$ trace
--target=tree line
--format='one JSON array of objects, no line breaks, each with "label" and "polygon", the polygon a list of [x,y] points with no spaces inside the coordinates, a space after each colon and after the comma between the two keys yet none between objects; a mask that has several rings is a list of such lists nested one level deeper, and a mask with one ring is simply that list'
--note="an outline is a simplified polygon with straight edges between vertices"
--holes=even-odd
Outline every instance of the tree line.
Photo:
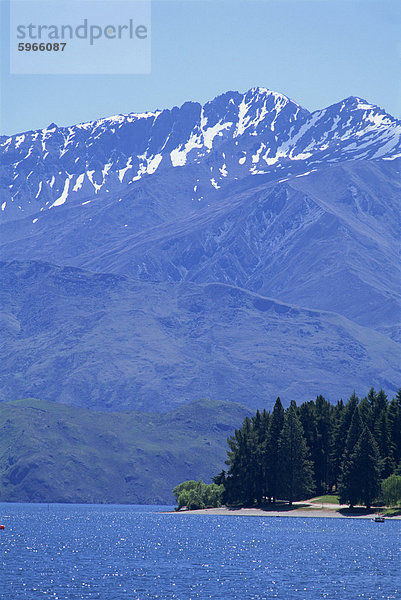
[{"label": "tree line", "polygon": [[227,504],[246,505],[260,504],[264,502],[274,503],[278,499],[287,500],[291,505],[293,501],[307,498],[313,494],[338,493],[340,502],[351,505],[362,504],[368,507],[380,497],[383,480],[392,482],[399,486],[401,473],[401,388],[390,402],[383,390],[376,392],[372,387],[366,397],[360,399],[353,393],[346,403],[341,400],[332,406],[321,394],[313,401],[305,402],[299,406],[293,401],[285,411],[279,397],[271,413],[265,410],[245,419],[242,426],[228,439],[227,468],[213,478],[214,484],[222,486],[222,501]]}]

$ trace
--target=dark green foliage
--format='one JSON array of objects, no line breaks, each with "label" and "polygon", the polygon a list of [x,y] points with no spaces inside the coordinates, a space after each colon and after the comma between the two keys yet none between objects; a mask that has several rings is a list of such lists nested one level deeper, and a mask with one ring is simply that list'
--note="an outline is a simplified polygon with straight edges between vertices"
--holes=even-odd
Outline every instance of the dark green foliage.
[{"label": "dark green foliage", "polygon": [[371,427],[371,407],[368,401],[367,397],[363,397],[358,406],[359,410],[359,412],[362,422],[368,426],[369,427]]},{"label": "dark green foliage", "polygon": [[330,458],[332,431],[333,427],[332,418],[334,407],[321,396],[316,397],[316,402],[311,401],[302,404],[299,410],[300,418],[304,431],[307,444],[310,450],[314,471],[314,480],[316,484],[316,492],[319,494],[325,493],[330,490]]},{"label": "dark green foliage", "polygon": [[212,478],[213,483],[219,485],[223,484],[224,486],[226,479],[226,471],[223,469],[220,473]]},{"label": "dark green foliage", "polygon": [[258,458],[259,452],[257,442],[257,437],[253,422],[247,416],[244,421],[243,426],[240,430],[235,430],[234,436],[230,437],[228,440],[229,449],[227,453],[228,457],[226,463],[230,465],[229,477],[226,483],[226,493],[229,501],[235,501],[247,504],[253,504],[258,495],[259,479],[260,471],[258,463]]},{"label": "dark green foliage", "polygon": [[390,448],[391,447],[389,421],[388,420],[388,400],[386,395],[382,389],[375,396],[375,400],[372,413],[373,413],[373,423],[371,431],[377,443],[380,455],[382,470],[382,474],[385,479],[387,477],[392,473],[394,466],[391,461]]},{"label": "dark green foliage", "polygon": [[380,455],[377,443],[366,425],[365,426],[353,451],[350,455],[346,455],[339,484],[339,491],[340,501],[344,503],[349,503],[351,507],[358,503],[363,503],[369,509],[374,500],[378,498],[380,491]]},{"label": "dark green foliage", "polygon": [[277,498],[279,470],[279,442],[281,433],[284,423],[284,410],[280,398],[278,397],[275,403],[272,414],[266,442],[265,468],[266,474],[266,495],[275,502]]},{"label": "dark green foliage", "polygon": [[260,504],[266,492],[266,459],[267,443],[270,420],[270,416],[265,409],[261,414],[258,410],[252,420],[252,424],[254,433],[254,455],[255,489],[254,491],[257,503]]},{"label": "dark green foliage", "polygon": [[390,436],[391,450],[390,448],[392,460],[394,465],[401,465],[401,387],[395,398],[393,398],[389,405],[388,412],[388,419]]},{"label": "dark green foliage", "polygon": [[[241,429],[235,431],[235,435],[228,439],[229,450],[227,463],[229,467],[228,473],[224,480],[225,498],[229,503],[252,505],[266,500],[275,502],[279,493],[290,501],[309,494],[313,487],[313,479],[312,464],[309,458],[309,450],[306,443],[295,403],[284,413],[280,398],[277,398],[271,417],[264,411],[261,415],[258,411],[253,419],[246,418]],[[221,477],[215,481],[223,481]]]},{"label": "dark green foliage", "polygon": [[350,426],[346,437],[344,451],[342,461],[347,460],[354,451],[362,432],[364,427],[360,414],[359,408],[360,407],[356,406],[352,415]]},{"label": "dark green foliage", "polygon": [[339,457],[338,453],[340,444],[339,431],[343,417],[343,413],[345,409],[343,400],[341,399],[333,409],[331,419],[331,434],[329,444],[329,490],[331,491],[337,487],[337,481],[339,476],[341,455]]},{"label": "dark green foliage", "polygon": [[341,470],[342,456],[343,458],[348,432],[351,425],[352,417],[359,401],[354,392],[345,406],[337,405],[338,414],[335,420],[333,440],[332,443],[332,452],[331,456],[332,460],[332,476],[333,484],[337,485]]},{"label": "dark green foliage", "polygon": [[291,506],[293,501],[309,496],[312,492],[314,487],[313,480],[313,465],[309,458],[310,453],[306,443],[301,422],[298,416],[295,402],[291,402],[290,406],[285,414],[284,423],[279,442],[279,450],[278,463],[280,472],[279,487],[280,497],[288,500]]},{"label": "dark green foliage", "polygon": [[274,502],[279,498],[291,501],[311,495],[315,483],[318,494],[331,493],[338,488],[343,501],[352,506],[359,502],[368,506],[380,496],[380,477],[386,477],[392,472],[401,475],[401,390],[390,403],[382,389],[377,394],[372,387],[367,396],[360,401],[354,392],[345,404],[341,399],[335,407],[319,395],[316,400],[304,403],[298,409],[294,401],[285,412],[279,397],[271,414],[258,411],[253,418],[246,418],[243,424],[228,441],[228,470],[215,477],[214,482],[224,486],[224,502],[235,504],[258,504],[265,501]]}]

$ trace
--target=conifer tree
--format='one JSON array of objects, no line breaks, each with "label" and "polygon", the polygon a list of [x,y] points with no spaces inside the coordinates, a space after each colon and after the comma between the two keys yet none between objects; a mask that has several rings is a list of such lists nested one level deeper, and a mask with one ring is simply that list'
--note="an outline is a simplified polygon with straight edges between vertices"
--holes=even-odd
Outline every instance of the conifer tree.
[{"label": "conifer tree", "polygon": [[371,412],[371,407],[367,399],[367,397],[363,397],[359,404],[359,411],[362,422],[365,424],[369,427],[371,426],[372,419]]},{"label": "conifer tree", "polygon": [[258,470],[255,432],[254,432],[251,419],[246,417],[241,430],[235,430],[234,436],[228,438],[229,449],[226,464],[229,465],[228,476],[226,480],[226,491],[229,502],[241,502],[247,504],[253,504],[256,497],[256,486]]},{"label": "conifer tree", "polygon": [[311,459],[315,465],[316,459],[319,451],[318,446],[317,418],[316,411],[316,407],[314,401],[308,401],[303,403],[302,403],[298,409],[298,414],[301,421],[306,442],[310,451]]},{"label": "conifer tree", "polygon": [[355,409],[359,402],[358,398],[354,391],[349,400],[339,412],[337,421],[335,425],[332,448],[331,461],[333,484],[337,485],[341,471],[342,458],[344,453],[347,436],[350,427],[353,414]]},{"label": "conifer tree", "polygon": [[309,452],[304,435],[302,425],[297,412],[296,404],[293,400],[285,413],[284,423],[279,442],[279,474],[278,485],[280,493],[285,499],[288,499],[290,505],[295,500],[312,493],[313,487],[313,468],[309,456]]},{"label": "conifer tree", "polygon": [[263,410],[261,414],[258,410],[253,420],[253,426],[255,437],[255,458],[257,465],[257,481],[255,490],[257,503],[260,504],[267,494],[267,463],[266,459],[267,449],[267,445],[269,434],[269,428],[271,416],[266,410]]},{"label": "conifer tree", "polygon": [[332,431],[333,427],[332,422],[333,409],[329,402],[326,401],[323,396],[319,395],[315,402],[311,401],[303,403],[299,409],[299,414],[304,431],[305,438],[310,451],[314,469],[314,479],[317,493],[323,493],[330,488],[330,454],[332,442]]},{"label": "conifer tree", "polygon": [[337,487],[339,468],[340,470],[340,462],[337,457],[336,450],[338,442],[339,431],[343,416],[344,406],[342,398],[333,408],[331,419],[331,435],[329,457],[329,486],[330,490]]},{"label": "conifer tree", "polygon": [[[345,406],[341,399],[334,407],[320,395],[313,401],[303,403],[298,410],[294,401],[285,412],[279,397],[271,413],[257,411],[254,417],[245,419],[243,424],[228,441],[229,449],[226,463],[229,467],[226,474],[223,470],[213,481],[224,486],[224,502],[240,504],[253,504],[266,498],[275,502],[279,495],[292,501],[311,492],[312,484],[316,480],[319,492],[331,490],[335,484],[343,500],[353,505],[357,502],[364,502],[368,506],[377,491],[380,471],[386,476],[390,472],[401,476],[401,389],[389,405],[385,394],[381,389],[377,394],[372,387],[367,396],[360,402],[354,392]],[[369,428],[369,423],[374,429],[373,434]]]},{"label": "conifer tree", "polygon": [[367,425],[370,431],[373,431],[374,423],[374,416],[376,400],[376,393],[375,388],[371,387],[368,393],[366,398],[368,405],[370,409],[369,413],[369,419],[370,419],[367,423]]},{"label": "conifer tree", "polygon": [[393,470],[397,465],[401,464],[401,387],[396,395],[389,404],[388,415],[390,442],[390,447],[391,459]]},{"label": "conifer tree", "polygon": [[364,427],[362,420],[360,416],[359,406],[356,406],[352,415],[350,426],[346,437],[344,451],[342,459],[343,462],[346,461],[353,452],[358,442]]},{"label": "conifer tree", "polygon": [[339,484],[339,489],[340,501],[347,503],[352,507],[359,502],[363,503],[369,509],[373,501],[379,496],[380,490],[380,456],[377,444],[369,429],[365,426],[362,432],[353,452],[348,456],[345,459]]},{"label": "conifer tree", "polygon": [[391,445],[390,438],[390,432],[388,418],[388,400],[385,392],[381,389],[375,396],[372,413],[373,423],[371,431],[377,443],[382,464],[382,475],[386,478],[392,473],[393,467],[390,454],[391,454],[390,449]]},{"label": "conifer tree", "polygon": [[320,491],[324,493],[330,489],[330,453],[332,444],[333,428],[333,421],[332,416],[334,411],[330,403],[320,394],[316,400],[317,441],[317,451],[315,459],[316,463],[315,468],[315,481],[318,486]]},{"label": "conifer tree", "polygon": [[265,464],[266,490],[266,494],[275,504],[277,497],[278,480],[279,466],[279,441],[284,422],[284,409],[280,399],[280,396],[276,400],[271,417],[268,432],[266,443]]}]

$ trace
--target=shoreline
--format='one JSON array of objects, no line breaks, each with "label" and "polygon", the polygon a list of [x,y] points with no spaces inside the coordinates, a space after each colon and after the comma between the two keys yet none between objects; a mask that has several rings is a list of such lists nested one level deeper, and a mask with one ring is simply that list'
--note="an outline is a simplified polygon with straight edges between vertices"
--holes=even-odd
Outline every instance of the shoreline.
[{"label": "shoreline", "polygon": [[[344,518],[373,520],[379,514],[372,508],[368,513],[357,508],[347,513],[348,507],[328,505],[318,506],[311,504],[307,506],[304,505],[298,506],[294,503],[293,508],[286,507],[273,509],[253,508],[230,508],[226,507],[191,510],[170,511],[168,514],[186,515],[203,515],[226,516],[274,517],[303,518]],[[391,516],[384,515],[385,520],[401,520],[401,515]]]}]

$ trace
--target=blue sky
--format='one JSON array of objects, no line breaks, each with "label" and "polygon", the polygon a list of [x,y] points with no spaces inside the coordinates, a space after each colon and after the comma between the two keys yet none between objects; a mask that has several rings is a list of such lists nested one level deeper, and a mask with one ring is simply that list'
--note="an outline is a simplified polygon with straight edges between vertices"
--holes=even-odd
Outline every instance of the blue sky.
[{"label": "blue sky", "polygon": [[51,122],[66,125],[120,113],[135,112],[180,105],[187,100],[206,101],[227,90],[245,91],[253,86],[266,87],[283,93],[310,110],[324,107],[353,94],[379,105],[396,117],[401,117],[401,2],[397,0],[187,0],[180,1],[152,0],[152,70],[148,75],[10,75],[7,51],[7,0],[0,0],[2,12],[1,38],[2,42],[1,65],[0,130],[4,134],[45,127]]}]

